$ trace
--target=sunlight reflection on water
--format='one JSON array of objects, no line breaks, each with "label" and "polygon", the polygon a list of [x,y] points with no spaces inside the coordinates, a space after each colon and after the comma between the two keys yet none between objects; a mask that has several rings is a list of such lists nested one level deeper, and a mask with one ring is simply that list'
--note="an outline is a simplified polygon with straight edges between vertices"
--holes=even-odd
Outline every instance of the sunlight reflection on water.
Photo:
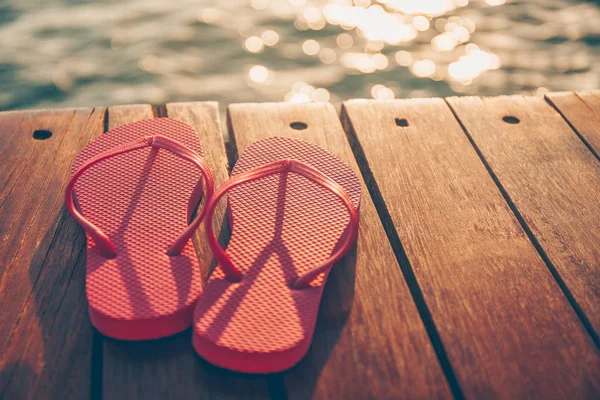
[{"label": "sunlight reflection on water", "polygon": [[147,102],[158,104],[170,101],[216,100],[222,103],[270,101],[337,101],[356,97],[384,99],[469,94],[492,95],[514,93],[543,93],[550,90],[578,90],[599,88],[600,84],[600,6],[595,2],[560,0],[515,1],[505,0],[247,0],[216,1],[202,0],[152,0],[106,1],[49,0],[42,5],[32,0],[13,0],[0,6],[0,109],[39,107],[84,106]]}]

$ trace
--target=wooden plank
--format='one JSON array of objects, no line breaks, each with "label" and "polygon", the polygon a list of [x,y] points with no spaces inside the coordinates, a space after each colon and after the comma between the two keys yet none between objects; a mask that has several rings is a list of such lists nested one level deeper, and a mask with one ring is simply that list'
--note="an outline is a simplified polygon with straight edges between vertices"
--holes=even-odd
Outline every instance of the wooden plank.
[{"label": "wooden plank", "polygon": [[[0,399],[89,398],[91,391],[93,330],[88,320],[85,299],[85,237],[82,231],[66,212],[63,205],[63,190],[69,178],[71,162],[81,148],[94,137],[102,133],[105,108],[28,111],[0,113],[0,305]],[[45,140],[35,140],[32,135],[39,130],[49,131],[52,136]],[[45,136],[37,132],[36,137]]]},{"label": "wooden plank", "polygon": [[[190,398],[211,399],[246,398],[251,399],[268,398],[267,379],[261,376],[254,377],[229,373],[211,366],[199,359],[195,354],[191,344],[191,335],[189,330],[178,335],[160,340],[145,342],[124,342],[106,339],[104,346],[103,375],[103,398],[108,399],[185,399]],[[222,139],[216,103],[180,103],[167,105],[166,109],[169,117],[179,119],[193,126],[200,136],[204,148],[206,161],[211,168],[218,185],[228,178],[227,160]],[[152,108],[148,105],[109,107],[109,129],[131,122],[152,117]],[[212,258],[204,239],[204,231],[202,227],[193,239],[203,270],[203,274],[207,278]],[[215,219],[218,223],[224,214],[224,206],[221,206]]]},{"label": "wooden plank", "polygon": [[403,247],[416,276],[466,398],[582,398],[600,391],[600,357],[594,344],[508,206],[443,99],[425,99],[388,102],[356,101],[344,103],[342,118],[367,176],[373,177],[371,189],[380,195],[376,204],[386,210],[399,239],[397,246]]},{"label": "wooden plank", "polygon": [[[558,113],[541,98],[510,96],[484,99],[476,98],[450,98],[449,102],[508,197],[514,203],[515,211],[523,220],[548,264],[598,345],[600,328],[600,201],[600,163]],[[503,122],[505,117],[515,117],[521,122],[514,124]]]},{"label": "wooden plank", "polygon": [[111,130],[119,126],[145,119],[153,118],[154,116],[153,111],[151,106],[147,104],[136,104],[134,105],[124,105],[112,106],[108,108],[107,130]]},{"label": "wooden plank", "polygon": [[[439,363],[387,238],[367,189],[363,186],[360,229],[356,249],[332,269],[322,300],[315,333],[308,355],[294,368],[283,374],[289,399],[322,398],[356,399],[367,398],[450,398],[450,392]],[[240,153],[254,141],[271,136],[285,136],[307,140],[324,147],[344,160],[358,173],[358,168],[335,111],[330,104],[239,104],[229,106],[230,135]],[[303,130],[295,130],[289,125],[294,122],[302,122],[308,126]]]},{"label": "wooden plank", "polygon": [[556,93],[551,93],[545,96],[554,106],[557,110],[567,121],[585,143],[589,146],[596,157],[600,158],[600,91],[591,91],[575,94],[570,92]]}]

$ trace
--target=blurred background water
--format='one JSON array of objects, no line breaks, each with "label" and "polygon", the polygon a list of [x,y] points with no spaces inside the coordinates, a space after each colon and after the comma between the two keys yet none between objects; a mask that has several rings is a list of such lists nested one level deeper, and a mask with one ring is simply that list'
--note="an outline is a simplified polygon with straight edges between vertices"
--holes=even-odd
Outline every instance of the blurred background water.
[{"label": "blurred background water", "polygon": [[542,94],[548,91],[595,89],[600,87],[600,5],[598,1],[548,0],[217,0],[0,0],[0,110],[28,108],[107,105],[146,102],[159,105],[169,101],[216,100],[223,106],[235,102],[289,101],[338,101],[351,98],[372,98],[383,99],[464,94],[494,95],[517,93]]}]

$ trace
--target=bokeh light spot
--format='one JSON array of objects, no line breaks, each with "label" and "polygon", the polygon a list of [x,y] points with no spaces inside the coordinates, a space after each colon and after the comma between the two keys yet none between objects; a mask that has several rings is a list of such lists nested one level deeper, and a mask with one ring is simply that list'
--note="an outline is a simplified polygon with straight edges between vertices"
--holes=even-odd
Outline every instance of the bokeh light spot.
[{"label": "bokeh light spot", "polygon": [[269,70],[265,67],[261,65],[256,65],[252,67],[251,67],[248,74],[251,81],[258,83],[266,83],[269,78],[269,74],[270,76]]},{"label": "bokeh light spot", "polygon": [[261,38],[257,36],[252,36],[248,38],[247,38],[244,44],[244,48],[248,51],[252,53],[258,53],[262,51],[264,47],[264,44]]},{"label": "bokeh light spot", "polygon": [[426,17],[422,16],[416,16],[413,20],[413,26],[419,31],[425,31],[429,29],[430,25],[429,21]]},{"label": "bokeh light spot", "polygon": [[401,51],[396,52],[395,57],[396,62],[401,66],[409,66],[412,60],[412,56],[409,52],[404,50],[399,50]]},{"label": "bokeh light spot", "polygon": [[337,58],[336,52],[333,49],[325,48],[319,52],[319,58],[323,63],[327,64],[331,64],[335,62]]},{"label": "bokeh light spot", "polygon": [[346,33],[341,33],[343,34],[338,35],[336,39],[336,42],[339,47],[343,49],[348,49],[352,47],[354,43],[352,36]]},{"label": "bokeh light spot", "polygon": [[256,9],[257,10],[262,10],[266,9],[269,5],[269,0],[251,0],[250,3],[252,8]]},{"label": "bokeh light spot", "polygon": [[412,64],[410,68],[412,73],[419,77],[429,77],[433,76],[436,70],[436,67],[432,60],[427,59],[417,61],[413,64]]},{"label": "bokeh light spot", "polygon": [[272,30],[268,30],[264,32],[263,32],[260,38],[264,44],[264,45],[269,46],[274,46],[279,42],[280,38],[278,33]]},{"label": "bokeh light spot", "polygon": [[303,43],[302,48],[303,52],[308,55],[315,55],[319,52],[320,48],[320,46],[318,42],[314,40],[310,39],[308,40],[307,40]]}]

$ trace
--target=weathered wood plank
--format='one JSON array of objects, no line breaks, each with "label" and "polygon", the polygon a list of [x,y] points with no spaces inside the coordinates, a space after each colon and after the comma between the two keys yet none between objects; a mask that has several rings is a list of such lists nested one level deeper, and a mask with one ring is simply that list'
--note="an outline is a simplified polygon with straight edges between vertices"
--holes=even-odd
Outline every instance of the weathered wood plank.
[{"label": "weathered wood plank", "polygon": [[[0,305],[0,399],[90,398],[92,371],[92,345],[93,330],[88,319],[85,298],[85,236],[63,207],[63,190],[69,178],[71,162],[83,146],[102,132],[105,108],[30,111],[0,113]],[[32,135],[37,129],[51,132],[52,136],[45,140],[35,140]]]},{"label": "weathered wood plank", "polygon": [[[253,399],[268,398],[266,378],[260,376],[253,377],[230,373],[213,367],[199,359],[195,354],[191,345],[191,336],[189,330],[178,335],[160,340],[145,342],[123,342],[105,339],[103,367],[104,372],[103,398],[108,399],[185,399],[189,398],[212,399],[244,398]],[[227,159],[222,138],[216,103],[180,103],[167,105],[166,109],[169,117],[179,119],[193,126],[200,136],[204,148],[206,160],[214,174],[216,185],[221,183],[228,178]],[[109,107],[109,129],[131,122],[152,117],[152,108],[148,105]],[[193,239],[204,274],[207,278],[212,258],[204,239],[204,231],[202,227]],[[215,220],[219,221],[224,216],[224,206],[221,207]]]},{"label": "weathered wood plank", "polygon": [[[289,399],[322,398],[356,399],[369,398],[450,398],[449,388],[410,293],[386,236],[368,191],[364,187],[360,213],[361,220],[357,248],[332,269],[323,297],[312,345],[307,356],[294,368],[284,374]],[[324,104],[239,104],[229,106],[230,135],[240,153],[254,141],[271,136],[287,136],[311,141],[339,156],[358,172],[358,168],[333,106]],[[303,131],[290,128],[291,122],[302,122],[308,126]]]},{"label": "weathered wood plank", "polygon": [[[466,398],[581,398],[600,392],[600,358],[593,342],[514,216],[448,107],[442,99],[383,102],[352,101],[344,104],[343,120],[365,173],[373,178],[371,189],[380,196],[376,204],[385,209],[399,238],[398,246],[403,247],[416,276]],[[395,119],[405,119],[407,126],[397,126]]]},{"label": "weathered wood plank", "polygon": [[558,111],[569,123],[596,156],[600,158],[600,95],[600,91],[595,92],[582,92],[575,94],[570,92],[556,93],[551,93],[545,96],[555,107]]},{"label": "weathered wood plank", "polygon": [[[600,163],[558,113],[541,98],[510,96],[494,98],[450,98],[449,102],[508,197],[514,204],[515,212],[521,216],[534,241],[539,243],[541,252],[578,313],[599,346],[600,318],[600,201]],[[504,117],[516,117],[519,123],[505,123]]]}]

